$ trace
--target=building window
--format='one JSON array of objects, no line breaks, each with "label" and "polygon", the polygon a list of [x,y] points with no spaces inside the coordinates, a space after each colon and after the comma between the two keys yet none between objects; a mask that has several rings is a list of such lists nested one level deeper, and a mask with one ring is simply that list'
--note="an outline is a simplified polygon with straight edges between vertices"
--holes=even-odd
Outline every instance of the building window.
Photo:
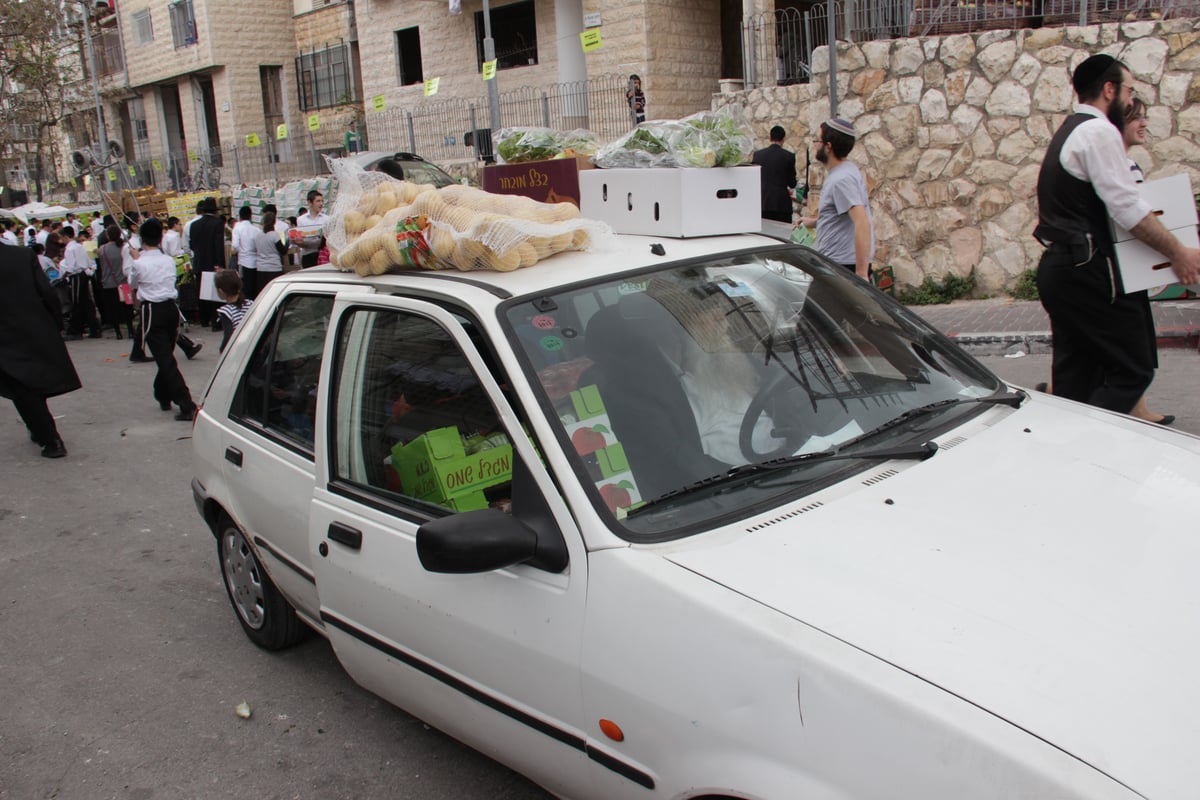
[{"label": "building window", "polygon": [[424,82],[421,56],[419,31],[417,27],[396,31],[396,41],[397,47],[400,85],[410,85]]},{"label": "building window", "polygon": [[127,106],[135,141],[141,141],[149,139],[147,124],[143,100],[140,97],[129,100]]},{"label": "building window", "polygon": [[347,45],[340,45],[323,50],[300,55],[296,60],[299,101],[301,110],[310,110],[341,105],[355,100],[350,81]]},{"label": "building window", "polygon": [[147,44],[153,41],[153,29],[150,9],[146,9],[133,14],[132,20],[136,33],[137,39],[139,44]]},{"label": "building window", "polygon": [[[535,0],[524,1],[490,9],[490,18],[498,69],[538,64],[535,7]],[[482,11],[475,13],[478,66],[482,70],[483,55],[484,23]]]},{"label": "building window", "polygon": [[192,0],[178,0],[168,6],[172,31],[173,42],[176,49],[197,44],[196,24],[193,7]]}]

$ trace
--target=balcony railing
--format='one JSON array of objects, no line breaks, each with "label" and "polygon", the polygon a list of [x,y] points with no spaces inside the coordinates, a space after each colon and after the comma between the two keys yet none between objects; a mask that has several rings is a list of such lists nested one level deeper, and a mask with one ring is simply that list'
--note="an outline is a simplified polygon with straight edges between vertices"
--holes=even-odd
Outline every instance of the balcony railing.
[{"label": "balcony railing", "polygon": [[109,30],[92,36],[92,44],[97,74],[101,77],[106,77],[114,75],[124,70],[124,60],[118,33],[114,30]]}]

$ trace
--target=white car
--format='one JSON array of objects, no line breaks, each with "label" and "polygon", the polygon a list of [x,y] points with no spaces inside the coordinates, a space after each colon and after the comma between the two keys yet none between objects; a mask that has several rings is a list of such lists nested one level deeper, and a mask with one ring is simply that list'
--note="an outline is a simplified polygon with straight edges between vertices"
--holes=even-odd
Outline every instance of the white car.
[{"label": "white car", "polygon": [[224,354],[195,421],[195,501],[217,539],[221,572],[245,634],[265,649],[285,648],[310,628],[327,638],[350,676],[372,691],[565,798],[998,798],[1193,798],[1200,789],[1200,579],[1196,510],[1200,505],[1200,439],[1007,385],[904,308],[809,250],[754,234],[680,240],[625,236],[593,253],[567,253],[513,273],[412,272],[364,279],[326,267],[273,280]]}]

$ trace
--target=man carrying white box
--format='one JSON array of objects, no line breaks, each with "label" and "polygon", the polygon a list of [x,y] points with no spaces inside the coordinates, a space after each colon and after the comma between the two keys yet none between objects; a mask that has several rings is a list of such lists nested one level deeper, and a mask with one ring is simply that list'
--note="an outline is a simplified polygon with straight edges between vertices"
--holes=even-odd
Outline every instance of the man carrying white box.
[{"label": "man carrying white box", "polygon": [[1159,220],[1139,192],[1130,171],[1122,137],[1125,110],[1133,95],[1132,74],[1122,63],[1107,55],[1094,55],[1080,64],[1071,78],[1080,102],[1052,138],[1038,177],[1039,222],[1033,234],[1047,247],[1038,266],[1037,283],[1042,303],[1050,318],[1053,340],[1053,388],[1054,394],[1122,413],[1129,413],[1150,385],[1157,362],[1153,338],[1147,334],[1149,307],[1145,291],[1125,293],[1115,263],[1115,249],[1109,218],[1167,258],[1178,279],[1186,284],[1200,280],[1200,249],[1183,245]]}]

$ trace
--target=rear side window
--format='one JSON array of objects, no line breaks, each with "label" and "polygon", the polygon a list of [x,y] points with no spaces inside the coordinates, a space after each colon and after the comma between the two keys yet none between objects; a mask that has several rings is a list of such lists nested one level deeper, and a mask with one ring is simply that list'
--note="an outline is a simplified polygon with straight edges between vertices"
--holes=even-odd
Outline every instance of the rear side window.
[{"label": "rear side window", "polygon": [[313,449],[316,409],[323,348],[333,305],[333,297],[326,295],[292,295],[280,306],[270,324],[257,343],[234,396],[231,415],[241,422],[276,437],[310,454]]},{"label": "rear side window", "polygon": [[448,511],[461,511],[491,507],[509,510],[513,452],[510,441],[486,392],[466,356],[449,332],[431,319],[403,311],[361,309],[345,317],[334,371],[336,384],[330,423],[335,427],[334,474],[340,480],[391,500]]}]

